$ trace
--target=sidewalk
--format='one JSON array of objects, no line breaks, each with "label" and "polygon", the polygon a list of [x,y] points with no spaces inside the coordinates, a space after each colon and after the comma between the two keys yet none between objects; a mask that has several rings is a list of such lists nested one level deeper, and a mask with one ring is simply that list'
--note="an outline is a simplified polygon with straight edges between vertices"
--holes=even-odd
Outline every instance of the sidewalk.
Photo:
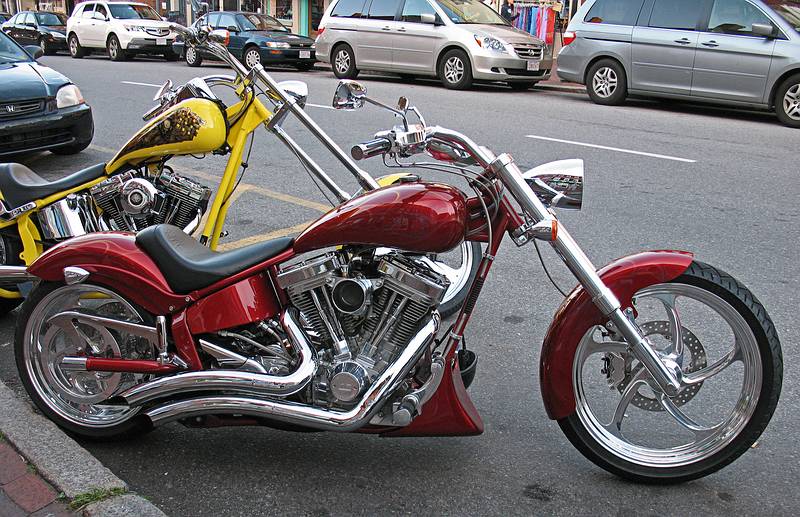
[{"label": "sidewalk", "polygon": [[0,438],[0,513],[3,517],[42,516],[62,517],[76,515],[54,489],[37,474],[37,470],[10,445]]}]

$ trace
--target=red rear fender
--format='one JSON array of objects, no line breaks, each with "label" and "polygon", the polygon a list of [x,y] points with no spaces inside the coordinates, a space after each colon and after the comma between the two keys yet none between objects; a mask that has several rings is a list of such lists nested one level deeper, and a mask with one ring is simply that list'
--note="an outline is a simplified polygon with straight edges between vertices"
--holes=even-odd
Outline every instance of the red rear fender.
[{"label": "red rear fender", "polygon": [[[550,418],[558,420],[568,416],[575,411],[575,398],[572,379],[572,371],[575,354],[581,339],[592,326],[605,324],[605,319],[592,302],[590,297],[582,287],[577,287],[558,309],[545,337],[541,355],[540,380],[544,404]],[[628,256],[616,260],[598,271],[602,279],[618,298],[623,308],[631,306],[631,298],[639,290],[647,286],[670,281],[681,275],[691,264],[693,257],[692,253],[677,251],[651,251]]]},{"label": "red rear fender", "polygon": [[134,235],[129,233],[109,233],[88,234],[59,244],[40,256],[28,269],[31,274],[48,281],[64,281],[64,268],[70,266],[80,267],[90,273],[89,282],[111,288],[156,315],[171,313],[188,304],[184,296],[173,293],[162,273],[148,255],[136,245]]}]

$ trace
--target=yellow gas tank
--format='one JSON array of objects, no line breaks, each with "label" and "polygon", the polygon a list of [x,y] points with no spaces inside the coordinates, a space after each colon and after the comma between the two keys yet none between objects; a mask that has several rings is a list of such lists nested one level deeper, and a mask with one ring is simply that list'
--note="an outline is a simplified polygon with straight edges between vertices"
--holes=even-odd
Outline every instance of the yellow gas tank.
[{"label": "yellow gas tank", "polygon": [[137,165],[155,158],[169,156],[209,153],[222,147],[226,140],[227,130],[224,115],[219,105],[208,99],[191,98],[183,101],[170,108],[152,120],[133,136],[106,166],[106,173],[112,173],[126,165]]}]

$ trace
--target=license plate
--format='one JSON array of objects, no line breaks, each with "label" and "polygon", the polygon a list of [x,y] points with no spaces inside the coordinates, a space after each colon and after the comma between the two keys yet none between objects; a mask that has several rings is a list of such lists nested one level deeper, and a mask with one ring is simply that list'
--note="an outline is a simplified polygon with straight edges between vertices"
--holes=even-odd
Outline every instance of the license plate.
[{"label": "license plate", "polygon": [[527,64],[527,70],[530,71],[539,71],[540,64],[539,61],[528,61]]},{"label": "license plate", "polygon": [[303,59],[307,59],[311,57],[311,52],[309,51],[301,51],[303,50],[299,51],[299,58]]},{"label": "license plate", "polygon": [[[167,38],[157,38],[156,40],[156,44],[159,46],[163,46],[167,45]],[[538,67],[537,68],[538,70]]]}]

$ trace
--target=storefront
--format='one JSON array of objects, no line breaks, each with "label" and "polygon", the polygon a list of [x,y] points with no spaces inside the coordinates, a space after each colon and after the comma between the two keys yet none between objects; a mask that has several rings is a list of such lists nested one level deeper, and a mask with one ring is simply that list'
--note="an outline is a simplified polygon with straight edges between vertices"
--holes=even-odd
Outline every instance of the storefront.
[{"label": "storefront", "polygon": [[[258,12],[268,14],[278,19],[293,32],[314,37],[318,30],[319,24],[326,8],[331,0],[214,0],[208,2],[210,10],[239,11]],[[184,12],[196,12],[199,8],[199,0],[187,2]]]}]

